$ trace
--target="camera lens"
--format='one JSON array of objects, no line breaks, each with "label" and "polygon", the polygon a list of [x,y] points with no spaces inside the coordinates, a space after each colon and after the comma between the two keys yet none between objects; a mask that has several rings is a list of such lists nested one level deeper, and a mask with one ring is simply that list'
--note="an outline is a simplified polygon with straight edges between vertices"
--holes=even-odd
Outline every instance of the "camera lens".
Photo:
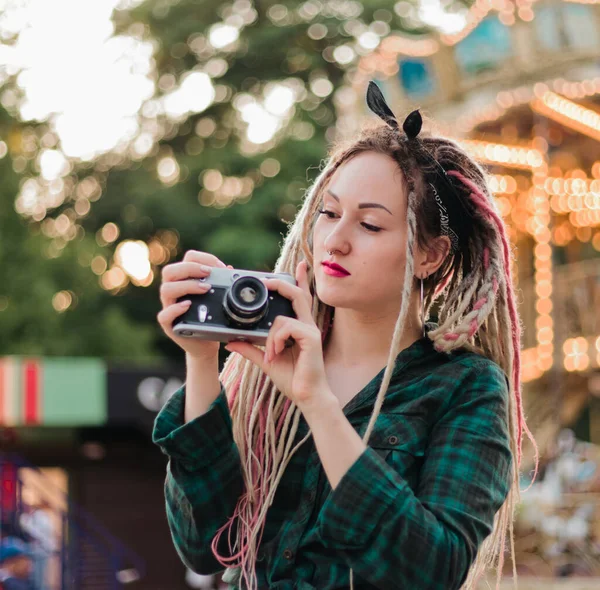
[{"label": "camera lens", "polygon": [[264,283],[257,278],[252,276],[242,276],[234,281],[224,297],[223,303],[224,311],[229,318],[241,324],[250,325],[257,323],[265,316],[268,306],[268,291]]}]

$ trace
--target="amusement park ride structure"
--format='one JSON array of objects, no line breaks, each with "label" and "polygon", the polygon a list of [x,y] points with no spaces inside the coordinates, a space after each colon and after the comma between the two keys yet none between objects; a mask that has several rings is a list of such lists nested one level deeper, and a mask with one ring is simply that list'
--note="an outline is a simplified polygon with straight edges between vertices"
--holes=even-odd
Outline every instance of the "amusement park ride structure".
[{"label": "amusement park ride structure", "polygon": [[600,0],[477,0],[469,11],[464,28],[453,35],[431,34],[418,37],[396,34],[386,37],[377,48],[361,58],[350,87],[337,101],[339,134],[352,133],[367,112],[363,101],[368,80],[375,79],[397,115],[419,108],[436,123],[431,129],[455,138],[487,168],[498,208],[509,226],[515,259],[514,277],[518,284],[520,310],[523,322],[523,376],[533,428],[549,425],[544,435],[538,428],[538,443],[551,438],[561,424],[572,422],[585,406],[590,412],[589,433],[594,443],[600,434],[600,175]]}]

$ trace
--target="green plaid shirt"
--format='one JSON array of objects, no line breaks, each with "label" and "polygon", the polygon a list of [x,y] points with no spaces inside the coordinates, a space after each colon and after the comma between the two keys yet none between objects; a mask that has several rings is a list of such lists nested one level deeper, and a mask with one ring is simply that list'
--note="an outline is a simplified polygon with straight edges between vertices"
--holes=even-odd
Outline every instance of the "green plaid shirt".
[{"label": "green plaid shirt", "polygon": [[[511,458],[507,421],[508,381],[499,366],[487,359],[464,350],[449,354],[437,353],[428,339],[421,339],[398,355],[393,376],[368,447],[332,492],[311,437],[303,444],[290,461],[269,510],[256,565],[259,590],[329,590],[349,588],[349,567],[354,570],[354,589],[408,590],[460,588],[481,544],[491,531],[495,514],[507,496],[511,480]],[[167,516],[175,546],[184,563],[199,573],[208,574],[224,570],[212,555],[211,542],[217,530],[229,519],[243,490],[239,454],[232,436],[231,418],[224,389],[207,413],[183,425],[185,387],[173,395],[156,418],[153,439],[169,458],[165,488]],[[361,435],[365,432],[383,375],[384,369],[343,408],[347,419]],[[224,578],[233,590],[243,587],[238,570],[228,569]],[[296,442],[309,431],[305,420],[301,419]],[[221,535],[220,554],[227,555],[227,534]]]}]

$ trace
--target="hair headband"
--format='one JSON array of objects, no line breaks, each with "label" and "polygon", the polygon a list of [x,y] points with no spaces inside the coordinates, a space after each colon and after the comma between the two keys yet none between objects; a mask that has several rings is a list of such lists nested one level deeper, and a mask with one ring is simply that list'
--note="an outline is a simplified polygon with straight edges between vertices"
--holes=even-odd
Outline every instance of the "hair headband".
[{"label": "hair headband", "polygon": [[[402,137],[399,124],[394,114],[387,104],[381,91],[374,81],[369,81],[366,99],[369,108],[400,135],[403,140],[411,146],[411,152],[419,164],[423,163],[432,165],[434,169],[434,176],[427,179],[439,208],[442,233],[450,238],[453,250],[459,250],[459,238],[450,226],[450,219],[456,224],[460,225],[463,211],[471,218],[472,214],[463,197],[455,188],[447,172],[443,167],[427,150],[418,137],[421,131],[423,122],[419,110],[412,111],[405,119],[402,126],[404,137]],[[448,199],[448,192],[453,195],[456,199]],[[437,190],[436,185],[447,190]]]}]

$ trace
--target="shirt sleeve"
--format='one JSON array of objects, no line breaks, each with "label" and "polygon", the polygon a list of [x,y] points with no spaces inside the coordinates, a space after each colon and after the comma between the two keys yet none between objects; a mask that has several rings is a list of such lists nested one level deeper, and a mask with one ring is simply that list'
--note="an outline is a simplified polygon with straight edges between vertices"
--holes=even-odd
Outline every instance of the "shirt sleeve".
[{"label": "shirt sleeve", "polygon": [[[169,458],[165,483],[166,514],[175,548],[184,564],[196,572],[207,575],[219,572],[225,569],[214,557],[211,547],[214,536],[233,514],[238,500],[242,493],[243,483],[239,453],[232,434],[232,423],[224,387],[206,413],[184,424],[185,390],[184,385],[169,400],[156,417],[153,433],[153,440]],[[221,555],[229,556],[227,530],[221,536],[218,549]],[[231,531],[232,543],[235,539],[236,528]]]},{"label": "shirt sleeve", "polygon": [[353,570],[354,574],[377,588],[388,590],[410,588],[445,590],[461,587],[482,543],[492,530],[495,515],[507,497],[511,482],[511,456],[508,426],[508,390],[506,376],[494,362],[484,360],[468,370],[451,397],[451,404],[432,429],[417,488],[414,492],[403,478],[372,448],[368,448],[351,467],[325,502],[319,517],[319,530],[326,547],[338,553]]}]

